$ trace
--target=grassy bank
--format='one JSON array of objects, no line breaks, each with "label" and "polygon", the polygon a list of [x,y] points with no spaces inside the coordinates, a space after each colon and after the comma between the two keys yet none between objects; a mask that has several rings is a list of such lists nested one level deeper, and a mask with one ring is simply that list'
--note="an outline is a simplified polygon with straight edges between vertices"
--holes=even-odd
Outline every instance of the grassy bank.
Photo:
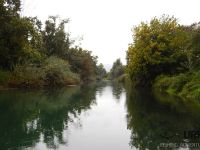
[{"label": "grassy bank", "polygon": [[154,90],[158,90],[162,92],[165,92],[172,95],[176,95],[180,97],[185,100],[196,100],[200,101],[200,71],[196,71],[198,72],[191,72],[174,76],[170,76],[162,75],[156,78],[156,79],[153,85]]}]

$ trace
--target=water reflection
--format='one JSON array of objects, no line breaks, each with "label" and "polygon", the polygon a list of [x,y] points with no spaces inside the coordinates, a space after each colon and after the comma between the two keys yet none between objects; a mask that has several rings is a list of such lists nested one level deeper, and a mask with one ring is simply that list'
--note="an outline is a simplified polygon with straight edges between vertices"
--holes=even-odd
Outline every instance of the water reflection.
[{"label": "water reflection", "polygon": [[123,84],[118,82],[113,82],[111,83],[112,87],[112,93],[114,97],[118,100],[121,98],[122,93],[124,90]]},{"label": "water reflection", "polygon": [[196,143],[200,143],[200,138],[189,138],[185,140],[184,131],[200,131],[200,102],[183,102],[175,97],[171,97],[158,93],[152,93],[144,89],[137,91],[129,87],[124,88],[122,84],[113,83],[108,85],[104,83],[94,84],[94,85],[78,87],[71,87],[63,89],[21,91],[0,91],[0,149],[27,149],[31,148],[36,149],[64,149],[68,148],[71,150],[83,149],[90,150],[99,150],[106,149],[123,150],[138,149],[143,150],[147,149],[151,150],[162,149],[177,149],[179,148],[159,147],[160,143],[178,143],[178,144],[191,142]]},{"label": "water reflection", "polygon": [[95,93],[98,87],[96,86],[87,86],[83,87],[72,87],[65,89],[42,91],[12,91],[12,93],[9,91],[6,92],[4,91],[0,93],[0,117],[1,121],[0,126],[0,141],[1,149],[8,149],[17,148],[21,149],[28,147],[33,147],[42,140],[42,142],[46,143],[47,148],[56,149],[61,144],[67,144],[67,139],[63,137],[63,133],[68,127],[68,123],[71,122],[79,124],[79,123],[73,121],[78,117],[80,113],[88,109],[93,105],[95,105],[95,101],[96,97]]},{"label": "water reflection", "polygon": [[[200,138],[190,138],[186,140],[184,135],[184,131],[200,131],[200,109],[197,109],[190,104],[191,102],[188,103],[176,104],[180,101],[174,100],[170,97],[166,95],[158,94],[152,94],[145,89],[138,91],[134,90],[127,92],[127,99],[126,104],[128,113],[127,116],[128,127],[131,131],[131,138],[130,145],[137,148],[141,150],[149,149],[151,150],[155,150],[159,148],[162,149],[175,149],[180,148],[181,144],[187,144],[188,142],[193,143],[200,143]],[[175,147],[163,147],[162,143],[170,144],[171,143],[176,143]],[[174,101],[174,105],[170,104],[170,101]]]}]

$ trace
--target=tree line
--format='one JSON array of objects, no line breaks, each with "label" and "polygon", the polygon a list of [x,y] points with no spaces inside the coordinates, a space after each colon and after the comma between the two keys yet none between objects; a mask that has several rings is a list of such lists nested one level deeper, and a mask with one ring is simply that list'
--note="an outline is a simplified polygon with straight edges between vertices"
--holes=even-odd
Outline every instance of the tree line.
[{"label": "tree line", "polygon": [[0,0],[0,83],[12,86],[40,86],[49,85],[53,86],[58,85],[77,84],[85,82],[89,82],[97,80],[100,80],[105,77],[106,72],[104,67],[102,64],[98,65],[97,56],[92,55],[92,52],[82,48],[73,44],[75,42],[70,38],[70,34],[65,32],[65,25],[69,23],[69,19],[62,20],[56,16],[51,16],[46,20],[44,25],[37,17],[23,17],[20,15],[21,9],[21,0]]},{"label": "tree line", "polygon": [[188,26],[179,24],[175,17],[171,17],[167,15],[163,15],[161,18],[155,17],[149,22],[143,22],[139,25],[133,28],[133,42],[129,45],[127,53],[127,72],[132,82],[136,86],[140,86],[154,87],[159,90],[178,95],[184,97],[191,98],[195,98],[199,99],[200,93],[200,84],[199,80],[200,74],[200,27],[198,22]]}]

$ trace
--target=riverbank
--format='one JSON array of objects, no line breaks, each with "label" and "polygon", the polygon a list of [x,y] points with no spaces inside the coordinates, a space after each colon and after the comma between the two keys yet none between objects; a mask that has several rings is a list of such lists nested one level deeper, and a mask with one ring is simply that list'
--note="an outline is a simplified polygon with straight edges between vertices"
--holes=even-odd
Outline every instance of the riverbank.
[{"label": "riverbank", "polygon": [[182,99],[187,100],[191,100],[200,101],[200,71],[196,71],[198,72],[190,72],[173,76],[162,75],[156,78],[156,79],[153,85],[153,89],[157,91],[163,92],[180,97]]}]

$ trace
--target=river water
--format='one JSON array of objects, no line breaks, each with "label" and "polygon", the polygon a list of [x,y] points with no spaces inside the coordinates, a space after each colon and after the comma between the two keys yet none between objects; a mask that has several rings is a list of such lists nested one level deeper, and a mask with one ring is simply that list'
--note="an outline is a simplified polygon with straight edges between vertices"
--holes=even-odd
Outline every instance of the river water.
[{"label": "river water", "polygon": [[[120,84],[102,83],[88,86],[69,87],[61,89],[37,90],[23,90],[1,91],[0,94],[0,149],[5,150],[9,149],[32,150],[44,150],[48,149],[69,150],[117,150],[148,149],[152,150],[161,149],[193,149],[197,147],[200,142],[200,123],[200,106],[199,102],[183,102],[177,98],[162,94],[153,94],[147,90],[133,90]],[[196,134],[196,136],[192,136],[191,132]]]}]

